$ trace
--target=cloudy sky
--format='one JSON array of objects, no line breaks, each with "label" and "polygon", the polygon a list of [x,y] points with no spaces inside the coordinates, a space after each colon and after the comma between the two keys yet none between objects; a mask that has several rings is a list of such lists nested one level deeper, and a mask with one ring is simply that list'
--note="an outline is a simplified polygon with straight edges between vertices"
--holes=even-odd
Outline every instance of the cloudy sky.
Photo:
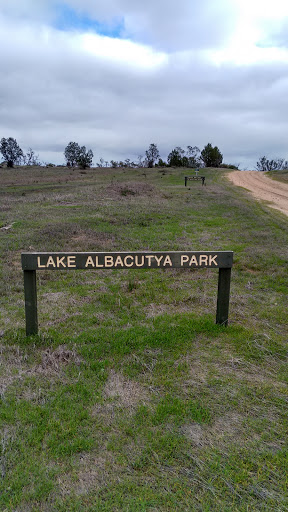
[{"label": "cloudy sky", "polygon": [[139,154],[144,155],[150,143],[156,143],[163,159],[176,146],[197,145],[201,149],[209,142],[219,147],[226,163],[240,164],[241,169],[253,168],[260,156],[288,158],[288,0],[147,0],[0,0],[0,36],[1,58],[0,91],[0,137],[14,137],[25,152],[31,146],[44,162],[64,163],[64,148],[71,140],[94,150],[94,161],[131,158],[136,161]]}]

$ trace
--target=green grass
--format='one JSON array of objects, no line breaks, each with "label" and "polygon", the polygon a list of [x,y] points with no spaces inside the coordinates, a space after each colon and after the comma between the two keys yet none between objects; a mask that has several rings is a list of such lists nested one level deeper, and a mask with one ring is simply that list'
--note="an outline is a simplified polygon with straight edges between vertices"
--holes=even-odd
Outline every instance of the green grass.
[{"label": "green grass", "polygon": [[[206,169],[206,188],[197,182],[184,187],[185,169],[128,170],[90,169],[85,175],[65,169],[27,169],[1,170],[3,185],[0,192],[0,226],[14,225],[0,233],[0,510],[45,512],[90,511],[282,511],[288,510],[287,475],[288,388],[287,341],[287,217],[252,198],[242,189],[234,187],[225,177],[226,171]],[[217,270],[200,270],[43,271],[37,273],[39,336],[25,337],[23,278],[20,261],[21,251],[234,250],[229,324],[227,328],[215,324],[217,285]],[[273,177],[285,181],[288,173]]]}]

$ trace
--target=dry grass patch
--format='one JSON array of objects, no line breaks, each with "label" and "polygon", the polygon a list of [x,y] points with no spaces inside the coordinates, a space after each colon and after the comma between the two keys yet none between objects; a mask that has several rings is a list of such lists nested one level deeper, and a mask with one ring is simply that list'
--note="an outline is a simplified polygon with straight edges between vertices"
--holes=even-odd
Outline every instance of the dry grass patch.
[{"label": "dry grass patch", "polygon": [[49,224],[37,231],[33,238],[34,244],[37,244],[37,250],[41,250],[41,246],[46,251],[50,244],[57,244],[57,248],[61,242],[61,250],[79,250],[83,251],[91,249],[97,250],[98,249],[108,249],[114,246],[115,240],[115,235],[105,232],[98,232],[88,228],[83,228],[77,224],[58,224]]},{"label": "dry grass patch", "polygon": [[188,392],[190,386],[195,384],[206,383],[209,377],[220,378],[224,377],[234,380],[236,385],[240,383],[249,385],[272,387],[285,394],[288,392],[288,385],[284,382],[279,382],[277,374],[277,365],[271,361],[267,363],[267,366],[259,366],[232,354],[228,351],[222,350],[222,355],[221,360],[215,356],[213,360],[207,358],[207,354],[203,352],[195,344],[195,350],[197,353],[197,358],[189,353],[175,362],[175,366],[187,363],[191,377],[183,383],[184,388]]},{"label": "dry grass patch", "polygon": [[104,232],[95,232],[91,230],[83,230],[82,232],[74,234],[71,239],[70,244],[75,250],[84,250],[85,247],[86,250],[91,249],[97,250],[101,249],[110,250],[114,248],[115,241],[115,237],[113,234]]},{"label": "dry grass patch", "polygon": [[11,269],[14,273],[16,269],[17,270],[19,271],[22,270],[21,261],[21,255],[19,251],[8,251],[6,254],[5,260],[4,261],[8,268],[9,269]]},{"label": "dry grass patch", "polygon": [[[189,378],[183,381],[182,386],[183,391],[187,394],[189,394],[191,387],[198,386],[202,384],[206,384],[207,382],[210,367],[209,364],[202,360],[200,355],[196,358],[192,358],[191,356],[187,356],[175,362],[175,368],[180,364],[187,363],[189,370]],[[197,347],[195,347],[195,352],[199,353]]]},{"label": "dry grass patch", "polygon": [[126,378],[120,373],[111,370],[108,380],[105,385],[103,393],[106,398],[111,398],[115,400],[117,404],[123,407],[130,408],[134,408],[141,403],[147,403],[149,400],[149,394],[145,388],[137,382],[130,379]]},{"label": "dry grass patch", "polygon": [[246,433],[247,429],[245,425],[245,418],[240,414],[231,412],[233,413],[228,413],[216,419],[212,426],[194,424],[184,425],[180,431],[194,444],[198,447],[217,447],[222,448],[229,443],[235,443],[245,445],[247,442],[247,437]]},{"label": "dry grass patch", "polygon": [[[29,356],[18,346],[12,346],[0,345],[0,397],[4,397],[8,388],[17,382],[18,384],[24,381],[27,377],[31,377],[41,375],[45,377],[63,378],[62,368],[72,363],[78,365],[83,362],[77,353],[75,349],[68,349],[65,345],[61,345],[54,350],[49,348],[40,352],[41,363],[32,365],[28,362]],[[26,398],[33,399],[35,392],[26,391],[23,392]]]},{"label": "dry grass patch", "polygon": [[58,478],[58,483],[61,496],[65,497],[75,493],[77,495],[85,495],[92,491],[96,491],[106,486],[108,481],[111,485],[111,480],[116,479],[125,471],[122,467],[118,465],[114,458],[112,453],[103,448],[101,455],[89,454],[82,454],[78,457],[74,459],[74,463],[75,467],[73,471]]},{"label": "dry grass patch", "polygon": [[146,314],[147,318],[155,318],[159,316],[167,314],[172,315],[195,312],[196,310],[198,313],[198,307],[201,306],[201,314],[205,314],[210,313],[215,309],[214,303],[214,299],[209,297],[209,298],[204,295],[191,296],[178,302],[166,304],[158,304],[152,303],[147,306],[144,310]]},{"label": "dry grass patch", "polygon": [[165,269],[169,274],[173,278],[169,284],[169,288],[173,289],[186,288],[186,289],[190,287],[190,282],[199,281],[204,283],[210,286],[211,286],[211,281],[214,282],[217,278],[217,272],[214,271],[216,270],[198,268],[182,269],[177,269],[171,268],[173,269]]},{"label": "dry grass patch", "polygon": [[277,368],[273,362],[268,363],[269,367],[258,366],[242,359],[241,358],[229,355],[229,358],[222,362],[216,361],[212,362],[210,365],[211,370],[219,373],[219,376],[226,375],[230,376],[244,383],[248,383],[262,386],[273,387],[283,392],[288,391],[288,385],[283,382],[278,382],[277,372]]},{"label": "dry grass patch", "polygon": [[70,350],[64,345],[59,345],[56,350],[46,349],[42,354],[41,362],[36,369],[36,371],[47,373],[56,372],[58,373],[62,366],[65,366],[71,363],[77,364],[78,365],[84,361],[79,356],[75,350],[76,349]]},{"label": "dry grass patch", "polygon": [[59,292],[61,291],[57,292],[46,292],[42,294],[42,301],[43,301],[49,305],[53,305],[54,308],[55,303],[59,303],[59,301],[63,301],[66,300],[67,294],[64,292]]},{"label": "dry grass patch", "polygon": [[24,373],[26,376],[27,368],[27,355],[17,346],[12,346],[0,345],[0,397],[4,398],[6,390],[17,380],[23,378]]},{"label": "dry grass patch", "polygon": [[113,195],[122,197],[129,196],[154,196],[159,195],[158,190],[152,185],[147,183],[131,182],[122,182],[118,183],[112,184],[106,189],[108,193]]},{"label": "dry grass patch", "polygon": [[64,166],[58,167],[53,167],[25,166],[21,166],[10,169],[5,168],[1,169],[1,178],[3,186],[28,186],[36,184],[40,185],[47,184],[57,185],[69,182],[82,181],[82,182],[92,178],[95,173],[95,169],[87,169],[84,176],[80,169],[73,169]]},{"label": "dry grass patch", "polygon": [[57,325],[81,314],[79,310],[79,304],[86,302],[86,297],[75,298],[73,295],[60,291],[42,292],[41,288],[42,280],[44,284],[46,280],[50,280],[52,276],[50,271],[44,271],[39,274],[39,285],[39,316],[43,316],[43,320],[41,320],[41,324],[44,323],[49,326]]},{"label": "dry grass patch", "polygon": [[103,393],[104,403],[95,405],[91,412],[92,416],[103,422],[103,424],[108,425],[113,429],[123,409],[125,409],[125,414],[131,415],[140,404],[146,405],[150,401],[151,397],[147,389],[139,383],[131,379],[124,377],[121,373],[111,370],[109,374],[108,379],[103,389]]}]

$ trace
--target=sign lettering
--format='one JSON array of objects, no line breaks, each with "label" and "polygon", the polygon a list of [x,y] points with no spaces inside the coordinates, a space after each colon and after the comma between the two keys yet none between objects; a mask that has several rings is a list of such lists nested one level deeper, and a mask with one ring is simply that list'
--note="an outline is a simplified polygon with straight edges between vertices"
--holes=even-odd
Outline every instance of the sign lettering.
[{"label": "sign lettering", "polygon": [[176,251],[174,252],[158,252],[142,253],[138,252],[98,253],[26,253],[22,254],[22,266],[23,270],[58,270],[81,269],[117,269],[140,268],[200,268],[204,267],[211,268],[231,268],[232,264],[232,251],[209,252],[191,251],[184,252]]}]

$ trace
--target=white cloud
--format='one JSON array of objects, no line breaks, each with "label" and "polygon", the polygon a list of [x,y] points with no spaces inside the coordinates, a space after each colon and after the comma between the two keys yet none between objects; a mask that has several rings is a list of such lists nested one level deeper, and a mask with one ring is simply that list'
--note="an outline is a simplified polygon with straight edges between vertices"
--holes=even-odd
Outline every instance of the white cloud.
[{"label": "white cloud", "polygon": [[[55,17],[54,2],[30,0],[26,2],[11,0],[4,7],[0,6],[0,46],[5,49],[1,56],[0,107],[0,137],[15,137],[25,150],[30,146],[37,151],[42,159],[61,163],[64,159],[63,151],[69,141],[74,140],[93,149],[96,161],[102,156],[106,159],[137,158],[138,153],[143,155],[150,142],[156,142],[164,159],[174,146],[197,145],[202,148],[207,142],[218,145],[226,161],[252,167],[261,154],[288,158],[287,137],[287,93],[288,78],[286,49],[274,47],[263,48],[255,46],[266,36],[272,37],[270,29],[264,32],[269,13],[268,3],[264,5],[261,20],[253,7],[249,10],[246,0],[227,1],[207,0],[201,3],[182,0],[176,5],[162,1],[108,0],[104,2],[69,0],[69,5],[86,11],[101,21],[124,18],[127,38],[119,39],[77,31],[60,31],[53,28]],[[278,15],[273,18],[273,30],[282,31],[285,9],[279,4]],[[258,6],[258,0],[250,0],[249,6]]]},{"label": "white cloud", "polygon": [[167,55],[163,52],[159,52],[155,51],[150,47],[134,43],[128,40],[124,40],[97,35],[89,33],[91,34],[83,34],[75,37],[74,44],[79,45],[84,51],[104,60],[112,61],[136,68],[148,70],[163,65],[167,60]]},{"label": "white cloud", "polygon": [[250,65],[262,62],[287,62],[288,58],[288,52],[277,45],[265,44],[270,38],[271,34],[279,31],[283,25],[288,19],[288,5],[287,0],[276,0],[272,2],[269,0],[235,0],[235,6],[238,12],[237,21],[237,26],[233,33],[227,46],[215,50],[212,54],[213,62],[220,63],[226,61],[239,65]]},{"label": "white cloud", "polygon": [[53,23],[61,13],[61,6],[73,9],[80,15],[84,14],[98,21],[112,25],[122,19],[124,24],[124,36],[137,42],[152,45],[161,50],[172,52],[176,49],[181,49],[218,46],[227,39],[227,35],[232,34],[236,23],[236,13],[230,0],[180,0],[176,3],[165,0],[145,0],[105,0],[53,0],[27,0],[23,2],[19,0],[11,0],[0,7],[0,11],[5,16],[17,19]]}]

